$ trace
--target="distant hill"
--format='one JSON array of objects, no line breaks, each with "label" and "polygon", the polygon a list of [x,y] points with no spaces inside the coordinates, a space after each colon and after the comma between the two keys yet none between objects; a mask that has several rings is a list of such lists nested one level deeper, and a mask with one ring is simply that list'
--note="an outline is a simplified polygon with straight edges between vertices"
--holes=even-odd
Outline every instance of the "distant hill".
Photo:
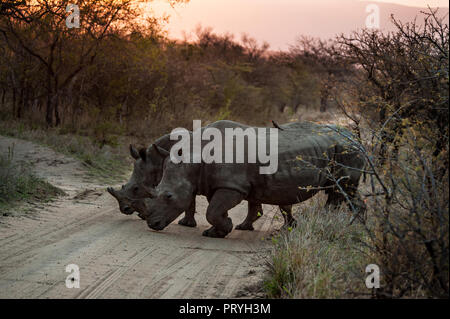
[{"label": "distant hill", "polygon": [[[171,19],[167,28],[171,37],[178,38],[183,38],[183,30],[192,33],[196,26],[211,27],[218,33],[230,32],[239,36],[244,32],[260,41],[268,41],[272,50],[285,49],[301,35],[324,38],[329,38],[341,33],[347,34],[353,31],[364,27],[367,15],[365,6],[374,3],[380,7],[380,28],[384,30],[394,30],[390,18],[391,14],[403,22],[411,21],[420,14],[420,10],[427,10],[426,5],[424,8],[412,7],[384,2],[351,0],[207,0],[191,0],[188,4],[179,6],[174,9],[163,3],[156,3],[150,4],[157,13],[165,12],[171,15]],[[448,23],[448,7],[439,9],[441,15],[447,14],[446,22]]]}]

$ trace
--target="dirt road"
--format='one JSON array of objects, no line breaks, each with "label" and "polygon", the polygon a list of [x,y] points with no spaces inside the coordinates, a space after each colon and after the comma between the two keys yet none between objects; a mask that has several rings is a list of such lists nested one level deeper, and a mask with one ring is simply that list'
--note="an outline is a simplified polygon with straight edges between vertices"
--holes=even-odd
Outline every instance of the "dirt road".
[{"label": "dirt road", "polygon": [[[162,232],[151,231],[144,222],[136,216],[128,216],[121,214],[115,201],[105,190],[106,186],[87,181],[83,166],[75,160],[29,142],[0,136],[0,152],[5,153],[14,143],[14,158],[32,164],[36,174],[64,190],[68,194],[30,213],[18,213],[10,217],[0,216],[0,298],[225,298],[246,296],[249,287],[260,281],[262,277],[264,253],[269,243],[261,239],[268,236],[270,231],[281,225],[273,218],[277,207],[264,205],[265,214],[257,221],[253,232],[235,230],[225,239],[214,239],[201,236],[202,231],[209,227],[205,217],[207,202],[204,197],[197,197],[197,228],[189,228],[178,225],[176,221]],[[70,274],[65,270],[68,264],[77,264],[80,271],[80,288],[67,288],[65,282]],[[245,218],[247,207],[245,201],[229,213],[235,226]]]}]

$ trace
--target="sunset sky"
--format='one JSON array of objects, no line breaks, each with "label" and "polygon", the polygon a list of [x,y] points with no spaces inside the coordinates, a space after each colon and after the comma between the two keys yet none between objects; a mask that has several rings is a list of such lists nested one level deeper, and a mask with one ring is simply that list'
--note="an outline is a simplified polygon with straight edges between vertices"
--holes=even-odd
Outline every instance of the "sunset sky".
[{"label": "sunset sky", "polygon": [[165,28],[171,38],[182,39],[185,35],[189,39],[195,39],[195,30],[197,26],[210,27],[216,32],[221,34],[228,32],[233,33],[238,40],[244,32],[261,42],[266,40],[270,45],[272,50],[285,50],[301,35],[324,38],[329,38],[341,33],[349,33],[354,30],[365,27],[366,14],[366,5],[373,3],[379,4],[380,12],[380,28],[384,30],[392,30],[392,25],[389,20],[391,13],[402,21],[410,21],[419,14],[420,9],[427,6],[444,8],[443,12],[448,13],[448,1],[442,0],[391,0],[375,1],[345,0],[190,0],[188,4],[178,5],[173,8],[164,0],[156,0],[149,4],[157,16],[165,13],[171,16],[170,21]]},{"label": "sunset sky", "polygon": [[408,6],[425,7],[428,5],[432,7],[448,7],[448,1],[446,0],[432,0],[428,1],[420,0],[379,0],[375,2],[380,2],[393,3]]}]

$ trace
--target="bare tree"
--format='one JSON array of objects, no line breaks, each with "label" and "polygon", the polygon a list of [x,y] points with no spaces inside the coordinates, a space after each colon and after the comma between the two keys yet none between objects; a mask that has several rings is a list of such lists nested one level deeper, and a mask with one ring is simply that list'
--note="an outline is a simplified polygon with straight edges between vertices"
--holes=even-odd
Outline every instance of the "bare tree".
[{"label": "bare tree", "polygon": [[61,121],[59,110],[59,96],[61,92],[80,72],[94,61],[100,44],[112,29],[121,27],[135,16],[136,12],[132,0],[120,1],[105,0],[97,1],[76,1],[75,4],[79,5],[81,28],[69,29],[66,25],[66,19],[68,15],[66,8],[69,1],[37,0],[33,1],[12,2],[14,5],[3,7],[0,17],[0,32],[6,45],[17,54],[25,53],[37,61],[45,75],[46,121],[48,126],[60,125]]},{"label": "bare tree", "polygon": [[343,36],[338,39],[340,49],[336,52],[355,67],[353,78],[346,83],[347,88],[345,96],[341,95],[340,106],[345,115],[357,125],[364,140],[354,141],[356,146],[366,158],[369,178],[365,195],[369,210],[367,228],[368,240],[363,243],[370,249],[370,255],[383,271],[384,285],[377,292],[378,297],[428,297],[449,298],[449,239],[448,156],[449,152],[448,107],[449,77],[448,73],[449,41],[448,25],[432,9],[423,13],[424,21],[421,27],[416,21],[404,24],[394,19],[397,29],[395,33],[385,34],[375,31],[364,30],[348,38]]}]

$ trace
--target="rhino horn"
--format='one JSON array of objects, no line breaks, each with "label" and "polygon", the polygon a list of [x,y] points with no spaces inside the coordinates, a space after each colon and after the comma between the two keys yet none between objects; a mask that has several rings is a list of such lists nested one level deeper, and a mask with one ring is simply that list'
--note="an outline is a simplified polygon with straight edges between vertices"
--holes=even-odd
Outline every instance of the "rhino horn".
[{"label": "rhino horn", "polygon": [[165,158],[166,157],[170,155],[170,152],[155,144],[152,144],[152,146],[159,155]]},{"label": "rhino horn", "polygon": [[115,188],[109,187],[108,187],[107,190],[112,196],[116,198],[118,197],[117,192],[117,191],[113,189]]}]

